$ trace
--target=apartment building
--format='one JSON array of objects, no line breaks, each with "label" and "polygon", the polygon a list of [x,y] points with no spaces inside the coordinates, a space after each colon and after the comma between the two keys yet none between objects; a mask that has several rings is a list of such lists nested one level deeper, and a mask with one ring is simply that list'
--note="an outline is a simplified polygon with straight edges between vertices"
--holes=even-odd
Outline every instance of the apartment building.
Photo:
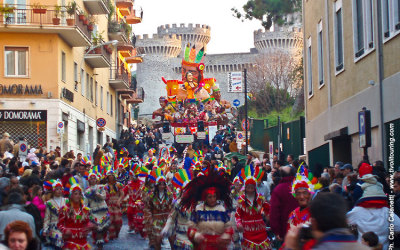
[{"label": "apartment building", "polygon": [[[131,65],[143,61],[136,54],[136,50],[131,43],[132,24],[141,23],[141,18],[131,0],[82,0],[67,2],[63,0],[42,0],[35,2],[27,0],[5,0],[0,3],[0,133],[8,132],[13,140],[17,141],[22,137],[27,138],[29,145],[36,148],[44,146],[51,150],[60,145],[63,153],[72,150],[86,154],[91,154],[97,144],[103,144],[116,138],[121,130],[127,128],[131,121],[131,105],[142,102],[131,85]],[[64,122],[63,133],[57,128],[60,122]]]},{"label": "apartment building", "polygon": [[[358,113],[364,107],[371,112],[371,146],[368,150],[369,160],[372,162],[389,158],[393,148],[399,148],[400,135],[400,100],[397,96],[400,92],[400,2],[396,0],[323,0],[317,1],[303,0],[304,52],[305,97],[306,109],[306,149],[310,167],[332,165],[337,161],[349,162],[356,166],[362,159],[364,150],[360,146]],[[394,152],[393,165],[400,166],[400,152]],[[392,139],[397,138],[396,145]]]}]

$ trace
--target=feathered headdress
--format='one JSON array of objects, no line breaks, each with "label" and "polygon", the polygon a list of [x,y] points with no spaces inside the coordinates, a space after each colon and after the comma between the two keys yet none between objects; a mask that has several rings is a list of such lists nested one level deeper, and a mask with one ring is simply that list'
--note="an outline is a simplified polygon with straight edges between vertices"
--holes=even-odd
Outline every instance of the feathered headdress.
[{"label": "feathered headdress", "polygon": [[174,187],[178,189],[178,188],[182,189],[186,187],[187,184],[191,181],[193,177],[190,171],[189,171],[185,169],[179,169],[174,175],[173,180],[172,178],[172,183],[174,186]]},{"label": "feathered headdress", "polygon": [[110,163],[111,161],[111,159],[108,159],[110,158],[104,155],[101,157],[101,163],[106,165]]},{"label": "feathered headdress", "polygon": [[125,153],[129,154],[128,150],[124,147],[123,146],[120,150],[120,155],[123,155]]},{"label": "feathered headdress", "polygon": [[91,157],[89,156],[84,156],[83,158],[82,156],[81,163],[83,165],[90,165],[92,164]]},{"label": "feathered headdress", "polygon": [[184,189],[183,194],[180,205],[182,209],[186,210],[190,210],[194,208],[199,201],[204,201],[208,193],[213,193],[214,191],[217,195],[217,199],[223,201],[228,210],[232,208],[232,202],[230,196],[230,188],[231,184],[230,180],[223,175],[219,175],[216,171],[210,171],[206,176],[206,174],[199,176],[188,183]]},{"label": "feathered headdress", "polygon": [[164,169],[165,168],[167,164],[167,160],[164,158],[160,158],[158,163],[158,167]]},{"label": "feathered headdress", "polygon": [[298,169],[295,179],[293,180],[292,187],[292,193],[295,198],[295,191],[298,189],[306,189],[310,192],[312,193],[314,191],[314,187],[310,180],[308,179],[313,175],[308,170],[303,164],[301,164]]},{"label": "feathered headdress", "polygon": [[249,165],[242,169],[238,175],[243,183],[246,185],[251,184],[255,185],[263,179],[264,173],[260,167],[254,167],[250,165]]},{"label": "feathered headdress", "polygon": [[186,78],[185,74],[186,70],[183,69],[186,67],[196,67],[200,74],[200,79],[197,79],[198,81],[203,79],[203,71],[205,68],[203,61],[205,53],[204,48],[204,47],[200,49],[196,56],[196,48],[194,44],[192,48],[189,43],[188,43],[185,48],[184,56],[182,60],[182,69],[183,67],[182,74],[182,79]]},{"label": "feathered headdress", "polygon": [[118,162],[118,168],[125,168],[129,165],[129,161],[127,159],[121,158]]},{"label": "feathered headdress", "polygon": [[71,195],[71,194],[75,189],[79,189],[82,193],[82,189],[79,185],[79,181],[74,177],[71,177],[68,181],[64,188],[64,193],[67,195]]},{"label": "feathered headdress", "polygon": [[150,174],[151,170],[150,170],[144,166],[141,166],[139,171],[139,175],[137,176],[142,177],[146,177]]},{"label": "feathered headdress", "polygon": [[138,175],[140,173],[140,169],[141,169],[138,163],[133,162],[131,165],[131,170],[130,168],[129,174],[133,176],[134,175]]},{"label": "feathered headdress", "polygon": [[163,181],[166,182],[166,179],[162,170],[160,169],[162,168],[157,168],[153,170],[152,170],[148,176],[151,182],[158,184]]},{"label": "feathered headdress", "polygon": [[238,183],[242,184],[242,182],[239,176],[236,176],[233,181],[233,184]]},{"label": "feathered headdress", "polygon": [[93,169],[92,170],[96,172],[100,178],[103,177],[104,173],[105,175],[105,167],[100,165],[96,165],[98,166],[93,166]]},{"label": "feathered headdress", "polygon": [[63,186],[60,180],[59,179],[55,180],[56,179],[50,179],[52,180],[44,181],[43,186],[43,188],[47,191],[54,191],[54,189],[58,186],[62,188],[63,188]]},{"label": "feathered headdress", "polygon": [[100,174],[94,169],[96,168],[94,168],[90,170],[89,169],[88,176],[87,178],[89,179],[93,176],[95,176],[97,180],[100,178]]}]

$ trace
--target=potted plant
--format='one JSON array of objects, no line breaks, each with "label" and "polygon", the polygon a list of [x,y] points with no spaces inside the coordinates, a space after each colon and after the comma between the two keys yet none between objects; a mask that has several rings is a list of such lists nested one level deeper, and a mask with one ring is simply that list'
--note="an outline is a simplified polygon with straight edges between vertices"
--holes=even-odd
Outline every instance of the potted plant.
[{"label": "potted plant", "polygon": [[84,25],[88,25],[89,23],[89,16],[87,12],[84,12],[84,18],[83,23]]},{"label": "potted plant", "polygon": [[96,22],[95,16],[94,15],[90,15],[88,19],[89,21],[87,28],[89,31],[93,31],[95,22]]},{"label": "potted plant", "polygon": [[11,15],[14,13],[15,7],[11,7],[7,4],[3,5],[5,6],[0,6],[0,13],[1,13],[3,17],[4,15],[5,23],[5,24],[9,23],[11,18]]},{"label": "potted plant", "polygon": [[67,23],[69,26],[73,26],[74,24],[74,20],[75,20],[74,16],[76,12],[76,2],[74,1],[72,2],[70,2],[66,8],[66,11],[69,16],[70,17],[66,19]]},{"label": "potted plant", "polygon": [[36,3],[38,2],[32,4],[33,12],[33,13],[38,14],[45,14],[47,10],[45,6],[40,4],[41,3]]},{"label": "potted plant", "polygon": [[58,25],[60,24],[60,20],[59,16],[61,11],[61,6],[57,5],[55,5],[54,13],[55,17],[51,20],[53,20],[53,25]]},{"label": "potted plant", "polygon": [[83,22],[86,18],[87,13],[86,15],[84,11],[80,11],[78,15],[79,19],[79,20]]},{"label": "potted plant", "polygon": [[[92,35],[92,42],[93,46],[97,46],[102,43],[103,39],[102,33],[97,32]],[[94,53],[97,54],[101,54],[101,47],[99,46],[94,49]]]}]

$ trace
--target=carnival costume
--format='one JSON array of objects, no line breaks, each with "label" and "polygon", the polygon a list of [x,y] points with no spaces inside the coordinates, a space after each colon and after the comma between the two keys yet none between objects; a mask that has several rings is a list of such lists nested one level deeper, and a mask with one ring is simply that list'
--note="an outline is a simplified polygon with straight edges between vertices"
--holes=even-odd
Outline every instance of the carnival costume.
[{"label": "carnival costume", "polygon": [[143,184],[143,181],[137,178],[140,168],[137,163],[133,163],[130,171],[129,175],[133,177],[124,188],[123,191],[125,196],[127,195],[129,196],[127,214],[129,229],[131,230],[135,230],[136,233],[140,233],[142,237],[145,237],[143,219],[144,221],[144,213],[143,215],[144,204],[142,200],[142,195],[141,188]]},{"label": "carnival costume", "polygon": [[106,202],[109,210],[110,220],[111,223],[109,229],[109,239],[112,240],[118,237],[120,231],[123,223],[122,219],[121,200],[123,196],[123,185],[115,181],[115,172],[111,169],[107,171],[107,179],[110,176],[114,176],[114,182],[112,183],[108,182],[105,186],[106,196]]},{"label": "carnival costume", "polygon": [[[62,248],[64,243],[62,237],[62,232],[58,229],[57,224],[58,222],[60,209],[65,206],[66,198],[61,196],[59,197],[54,197],[46,202],[46,209],[43,227],[43,231],[46,235],[46,241],[52,246],[56,248]],[[55,188],[59,187],[63,188],[61,181],[52,179],[53,180],[45,181],[43,185],[44,189],[50,192],[54,192]]]},{"label": "carnival costume", "polygon": [[172,193],[166,188],[163,193],[159,193],[158,189],[158,185],[162,182],[166,182],[166,180],[162,170],[159,168],[155,168],[157,169],[151,171],[148,177],[152,183],[155,183],[155,188],[154,192],[150,193],[147,201],[146,201],[144,213],[145,213],[145,219],[144,224],[146,225],[150,244],[157,241],[157,240],[161,235],[161,231],[164,227],[168,218],[168,216],[171,210],[173,198]]},{"label": "carnival costume", "polygon": [[[296,196],[295,191],[299,189],[306,189],[308,192],[313,193],[314,189],[314,185],[310,182],[309,177],[309,171],[302,165],[300,165],[297,172],[296,177],[293,182],[292,185],[292,193],[294,197]],[[288,225],[288,230],[292,227],[302,224],[311,223],[311,219],[309,207],[308,206],[305,208],[301,209],[301,207],[298,207],[289,214]]]},{"label": "carnival costume", "polygon": [[[83,249],[81,250],[91,249],[91,247],[87,241],[87,232],[89,227],[90,221],[90,210],[88,207],[84,206],[81,200],[78,211],[73,206],[69,199],[63,207],[59,210],[59,217],[57,226],[63,235],[64,244],[63,249]],[[79,184],[73,184],[70,189],[70,196],[75,190],[79,190],[82,194],[82,190]],[[66,234],[69,230],[71,232],[71,236],[67,238]]]},{"label": "carnival costume", "polygon": [[[93,236],[92,236],[96,243],[96,245],[103,245],[107,234],[107,230],[110,225],[110,217],[108,213],[108,209],[107,205],[105,201],[106,197],[106,192],[104,186],[96,184],[88,187],[85,191],[85,205],[90,208],[91,216],[91,222],[97,227],[93,232]],[[97,173],[93,171],[90,171],[88,177],[89,180],[91,176],[95,175],[98,181],[99,177]]]},{"label": "carnival costume", "polygon": [[[191,214],[189,210],[183,210],[180,205],[181,199],[178,199],[173,201],[173,207],[166,224],[163,230],[163,235],[170,237],[175,233],[176,235],[174,242],[174,249],[179,250],[188,250],[193,249],[193,243],[189,239],[187,235],[190,218]],[[190,171],[183,169],[179,169],[174,175],[172,182],[174,186],[177,190],[182,190],[191,181],[192,177]]]},{"label": "carnival costume", "polygon": [[[263,214],[266,218],[268,216],[270,207],[263,196],[259,194],[255,191],[254,197],[252,200],[247,197],[246,193],[239,197],[235,217],[237,226],[243,227],[243,234],[242,249],[272,249],[270,243],[267,232],[265,223],[263,219]],[[247,166],[238,174],[245,186],[250,185],[254,185],[256,191],[256,186],[257,182],[260,182],[264,174],[261,168],[258,167],[254,168],[251,166]]]},{"label": "carnival costume", "polygon": [[122,183],[120,184],[125,185],[128,183],[129,179],[129,174],[126,170],[126,169],[129,165],[129,160],[122,158],[118,161],[117,165],[118,169],[118,173],[117,182]]},{"label": "carnival costume", "polygon": [[[189,224],[188,237],[192,242],[195,242],[195,249],[206,249],[208,250],[227,249],[228,241],[230,242],[233,232],[232,224],[230,220],[229,212],[231,209],[231,201],[229,196],[230,186],[231,185],[230,180],[214,171],[210,171],[209,173],[200,176],[192,180],[186,187],[183,194],[181,202],[181,210],[192,210],[193,208]],[[206,203],[206,199],[208,195],[215,195],[217,196],[217,202],[212,206]],[[201,236],[204,236],[204,241],[200,242]]]}]

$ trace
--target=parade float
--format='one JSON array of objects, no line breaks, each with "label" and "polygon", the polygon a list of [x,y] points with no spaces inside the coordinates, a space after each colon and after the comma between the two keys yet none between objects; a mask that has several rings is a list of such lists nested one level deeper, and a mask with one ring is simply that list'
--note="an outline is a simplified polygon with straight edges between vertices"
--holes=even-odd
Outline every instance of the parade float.
[{"label": "parade float", "polygon": [[161,121],[156,123],[161,125],[165,128],[170,125],[173,136],[181,135],[196,135],[198,139],[205,139],[205,135],[217,130],[218,125],[227,125],[229,121],[233,119],[233,114],[237,113],[229,101],[222,99],[220,90],[215,78],[205,78],[204,73],[205,67],[204,63],[205,53],[204,47],[197,51],[195,47],[187,44],[185,48],[184,54],[181,65],[182,67],[182,76],[181,80],[168,80],[162,77],[162,81],[166,88],[166,96],[159,97],[159,103],[161,107],[153,112],[153,120],[157,117],[161,117]]}]

